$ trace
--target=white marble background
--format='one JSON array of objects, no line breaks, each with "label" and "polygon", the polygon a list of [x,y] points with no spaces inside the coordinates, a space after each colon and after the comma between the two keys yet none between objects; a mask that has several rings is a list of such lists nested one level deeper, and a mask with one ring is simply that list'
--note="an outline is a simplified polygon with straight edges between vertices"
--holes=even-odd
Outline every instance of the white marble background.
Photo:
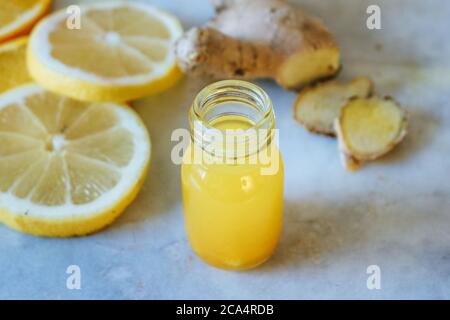
[{"label": "white marble background", "polygon": [[[273,99],[281,135],[281,146],[286,169],[285,221],[281,242],[273,258],[263,266],[251,272],[239,273],[221,271],[203,264],[191,251],[184,232],[180,193],[179,168],[170,162],[171,130],[187,126],[187,112],[194,95],[205,84],[187,78],[169,92],[137,102],[136,107],[149,129],[153,142],[153,164],[147,180],[139,197],[116,223],[102,232],[88,237],[62,240],[37,238],[21,234],[0,225],[0,298],[89,299],[133,299],[137,298],[162,299],[242,299],[387,298],[450,298],[450,2],[445,0],[298,0],[305,8],[323,18],[336,35],[342,48],[344,66],[341,79],[365,74],[374,78],[379,94],[395,96],[410,111],[410,134],[400,147],[381,161],[366,166],[358,173],[347,173],[340,165],[335,140],[310,134],[292,120],[291,105],[296,95],[284,91],[271,82],[260,82]],[[147,0],[178,15],[186,27],[203,23],[213,14],[206,0]],[[382,31],[370,31],[365,27],[366,9],[369,4],[378,4],[382,10]],[[81,266],[82,290],[66,290],[66,267],[72,264]],[[366,286],[366,267],[373,264],[381,267],[381,290],[368,290]],[[55,7],[63,7],[75,1],[55,1]]]}]

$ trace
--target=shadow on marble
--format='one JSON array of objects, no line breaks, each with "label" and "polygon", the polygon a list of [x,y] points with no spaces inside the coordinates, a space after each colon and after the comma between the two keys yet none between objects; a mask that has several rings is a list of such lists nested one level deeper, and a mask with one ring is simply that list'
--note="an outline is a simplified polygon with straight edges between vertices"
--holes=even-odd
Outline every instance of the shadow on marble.
[{"label": "shadow on marble", "polygon": [[265,272],[271,272],[277,269],[290,268],[294,265],[300,267],[308,265],[318,265],[326,262],[329,255],[341,250],[349,251],[353,247],[361,245],[365,240],[368,227],[374,217],[373,212],[363,205],[335,203],[318,199],[314,201],[285,202],[283,230],[279,245],[273,257],[258,270]]},{"label": "shadow on marble", "polygon": [[431,239],[432,230],[445,228],[449,223],[449,217],[444,215],[438,210],[432,213],[438,215],[439,219],[435,221],[429,221],[429,202],[443,208],[447,205],[448,199],[435,193],[412,199],[405,199],[387,200],[381,195],[369,196],[379,199],[375,202],[366,201],[362,198],[354,201],[345,203],[319,199],[314,200],[285,201],[283,231],[279,245],[273,257],[265,264],[260,267],[258,271],[270,273],[285,269],[316,267],[324,268],[333,263],[334,259],[352,252],[365,252],[376,251],[378,247],[387,247],[399,245],[399,235],[405,235],[403,246],[420,246]]}]

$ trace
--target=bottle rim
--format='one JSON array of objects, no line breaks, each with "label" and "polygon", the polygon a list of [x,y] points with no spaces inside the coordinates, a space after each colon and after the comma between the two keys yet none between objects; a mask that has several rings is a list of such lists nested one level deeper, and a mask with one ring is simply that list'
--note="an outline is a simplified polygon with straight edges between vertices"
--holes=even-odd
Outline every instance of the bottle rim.
[{"label": "bottle rim", "polygon": [[[236,139],[238,143],[241,143],[241,148],[245,145],[246,150],[240,152],[241,156],[248,156],[256,153],[272,142],[272,132],[275,127],[275,117],[272,102],[267,93],[260,87],[252,83],[240,80],[223,80],[211,84],[202,89],[197,95],[192,105],[190,112],[191,137],[193,142],[198,144],[204,150],[211,154],[209,149],[212,137],[215,133],[219,132],[223,133],[229,131],[216,128],[211,122],[223,116],[229,115],[229,112],[218,113],[215,118],[207,120],[208,114],[215,107],[229,103],[239,103],[248,107],[248,110],[252,110],[258,117],[258,121],[251,121],[252,125],[236,134],[232,135],[225,133],[226,138],[231,140]],[[227,157],[225,150],[215,150],[217,155]],[[243,108],[240,116],[247,117],[250,121],[250,116],[245,114]],[[237,158],[236,153],[232,153],[231,158]],[[254,132],[258,132],[256,139]],[[262,132],[262,136],[258,135]]]},{"label": "bottle rim", "polygon": [[[257,102],[256,106],[259,107],[262,115],[261,120],[254,124],[254,127],[259,127],[261,123],[265,121],[273,112],[273,107],[271,99],[265,91],[260,87],[250,82],[239,80],[223,80],[211,84],[203,88],[196,96],[192,107],[192,111],[196,117],[197,120],[203,121],[203,116],[201,113],[203,107],[209,102],[215,98],[215,95],[225,92],[229,92],[230,96],[234,95],[238,96],[247,95],[247,100],[252,98]],[[245,90],[244,93],[241,91]],[[205,124],[209,126],[206,122]]]}]

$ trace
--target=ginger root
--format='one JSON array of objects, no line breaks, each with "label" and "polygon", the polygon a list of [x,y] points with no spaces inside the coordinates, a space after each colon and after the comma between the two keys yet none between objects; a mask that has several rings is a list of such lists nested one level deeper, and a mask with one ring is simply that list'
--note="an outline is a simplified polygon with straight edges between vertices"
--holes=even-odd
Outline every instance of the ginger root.
[{"label": "ginger root", "polygon": [[299,94],[294,104],[294,118],[308,130],[312,132],[331,136],[335,136],[334,124],[334,120],[339,117],[341,109],[348,103],[351,98],[367,98],[372,94],[373,88],[373,83],[369,78],[361,77],[347,83],[342,83],[335,81],[330,81],[306,88]]},{"label": "ginger root", "polygon": [[203,27],[190,29],[176,44],[176,53],[181,69],[190,74],[218,78],[234,78],[248,80],[262,78],[271,78],[275,80],[283,87],[287,89],[297,89],[305,85],[323,78],[334,76],[340,70],[340,52],[336,42],[332,35],[318,19],[307,14],[300,9],[291,5],[285,0],[211,0],[216,10],[216,16]]},{"label": "ginger root", "polygon": [[335,129],[337,133],[341,158],[346,169],[353,171],[357,170],[363,162],[377,159],[384,155],[390,151],[403,140],[407,132],[407,119],[406,112],[391,98],[382,99],[375,97],[366,99],[362,98],[357,98],[350,101],[347,105],[342,108],[340,115],[335,121]]}]

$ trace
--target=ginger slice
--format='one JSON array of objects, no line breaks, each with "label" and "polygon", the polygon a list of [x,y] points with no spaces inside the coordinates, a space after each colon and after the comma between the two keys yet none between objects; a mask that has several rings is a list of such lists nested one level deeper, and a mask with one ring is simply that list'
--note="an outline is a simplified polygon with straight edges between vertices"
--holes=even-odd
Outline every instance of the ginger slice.
[{"label": "ginger slice", "polygon": [[298,96],[294,104],[294,118],[308,130],[312,132],[326,135],[335,136],[335,132],[333,123],[336,118],[338,118],[341,110],[348,102],[352,98],[366,98],[372,94],[373,88],[373,84],[371,80],[365,77],[359,77],[348,83],[342,83],[335,81],[331,81],[306,88]]},{"label": "ginger slice", "polygon": [[336,119],[334,123],[338,138],[340,151],[343,164],[348,170],[353,171],[357,170],[363,162],[377,159],[384,155],[390,151],[403,140],[407,132],[407,116],[405,111],[391,98],[383,98],[373,97],[368,99],[360,98],[352,99],[349,103],[342,108],[340,116]]}]

